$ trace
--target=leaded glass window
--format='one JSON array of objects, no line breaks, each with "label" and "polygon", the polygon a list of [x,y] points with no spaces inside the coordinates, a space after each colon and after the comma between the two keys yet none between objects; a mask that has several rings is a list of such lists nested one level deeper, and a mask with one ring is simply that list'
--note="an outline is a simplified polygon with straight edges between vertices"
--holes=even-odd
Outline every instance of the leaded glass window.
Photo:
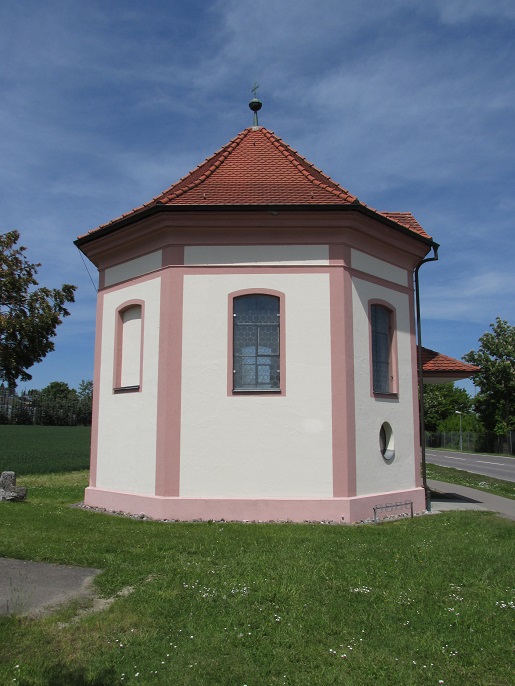
[{"label": "leaded glass window", "polygon": [[275,296],[262,294],[251,294],[234,298],[233,323],[233,390],[280,390],[279,319],[279,298]]},{"label": "leaded glass window", "polygon": [[390,326],[391,315],[390,311],[381,305],[371,305],[372,354],[373,382],[373,391],[377,393],[389,393],[391,390],[391,373],[390,369],[391,349],[391,324]]}]

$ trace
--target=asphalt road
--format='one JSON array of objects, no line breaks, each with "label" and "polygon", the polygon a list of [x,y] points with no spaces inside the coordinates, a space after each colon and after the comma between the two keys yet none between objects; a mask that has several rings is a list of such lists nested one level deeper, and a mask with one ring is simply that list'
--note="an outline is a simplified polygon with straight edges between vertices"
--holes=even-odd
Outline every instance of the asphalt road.
[{"label": "asphalt road", "polygon": [[501,457],[496,455],[463,453],[444,450],[438,451],[426,449],[426,462],[434,464],[459,469],[474,473],[508,481],[515,482],[515,457]]}]

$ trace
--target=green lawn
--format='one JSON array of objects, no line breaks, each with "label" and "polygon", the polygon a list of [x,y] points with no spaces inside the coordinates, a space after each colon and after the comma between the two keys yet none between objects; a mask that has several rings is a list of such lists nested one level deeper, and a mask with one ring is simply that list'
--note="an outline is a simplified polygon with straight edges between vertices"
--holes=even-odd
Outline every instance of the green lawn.
[{"label": "green lawn", "polygon": [[0,471],[15,471],[17,475],[75,471],[89,468],[90,438],[91,428],[82,426],[73,427],[45,426],[22,426],[0,425]]},{"label": "green lawn", "polygon": [[514,523],[489,513],[461,512],[425,516],[377,525],[348,526],[203,523],[161,523],[106,515],[68,507],[69,503],[80,501],[87,481],[87,472],[20,477],[19,484],[29,486],[29,502],[0,504],[0,556],[97,567],[105,570],[97,579],[98,592],[109,598],[128,586],[134,590],[100,613],[78,616],[76,604],[44,619],[0,618],[0,684],[52,686],[130,684],[252,686],[406,685],[478,685],[505,686],[512,683]]}]

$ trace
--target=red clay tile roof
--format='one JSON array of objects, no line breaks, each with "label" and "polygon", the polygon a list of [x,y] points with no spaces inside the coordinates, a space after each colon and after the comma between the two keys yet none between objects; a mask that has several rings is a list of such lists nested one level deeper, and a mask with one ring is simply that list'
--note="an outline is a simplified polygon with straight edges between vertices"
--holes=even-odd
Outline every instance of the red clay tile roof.
[{"label": "red clay tile roof", "polygon": [[[293,205],[297,206],[348,205],[368,207],[297,153],[272,132],[262,127],[252,127],[244,130],[225,146],[187,175],[147,203],[98,228],[103,229],[149,208],[163,206],[188,206],[199,207],[212,206]],[[410,213],[379,212],[369,207],[368,209],[426,238],[431,238]]]},{"label": "red clay tile roof", "polygon": [[407,228],[425,237],[429,237],[427,233],[410,212],[378,212],[387,218],[397,223],[402,225]]},{"label": "red clay tile roof", "polygon": [[270,131],[261,127],[246,129],[229,143],[185,177],[158,196],[155,202],[173,205],[183,204],[194,205],[226,205],[345,204],[356,202],[356,198],[308,162]]},{"label": "red clay tile roof", "polygon": [[422,346],[422,360],[423,376],[428,378],[433,377],[440,377],[444,378],[447,376],[454,378],[467,378],[471,376],[476,372],[479,371],[479,367],[456,359],[426,348]]}]

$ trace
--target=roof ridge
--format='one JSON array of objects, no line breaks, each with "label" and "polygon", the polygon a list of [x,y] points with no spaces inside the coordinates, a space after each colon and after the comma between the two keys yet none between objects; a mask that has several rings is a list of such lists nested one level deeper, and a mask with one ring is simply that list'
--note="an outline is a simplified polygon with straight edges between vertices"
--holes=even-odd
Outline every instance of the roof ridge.
[{"label": "roof ridge", "polygon": [[[238,134],[226,144],[220,148],[193,169],[179,179],[166,189],[152,198],[151,200],[136,207],[124,213],[117,218],[99,226],[98,228],[103,228],[137,212],[159,204],[166,204],[171,200],[176,198],[198,185],[207,178],[214,172],[214,168],[209,170],[209,174],[200,176],[195,182],[191,183],[175,192],[169,195],[170,190],[179,184],[205,165],[210,161],[218,156],[224,161],[229,155],[239,144],[248,133],[250,129],[248,128]],[[214,165],[217,169],[222,162],[218,161]]]},{"label": "roof ridge", "polygon": [[[274,132],[263,127],[264,134],[289,162],[291,163],[310,181],[321,188],[330,192],[340,198],[347,199],[352,202],[358,199],[353,195],[303,156],[290,146]],[[314,177],[299,160],[314,170],[330,183],[325,183]]]},{"label": "roof ridge", "polygon": [[[250,126],[249,128],[245,129],[223,146],[186,174],[150,202],[154,202],[161,204],[165,204],[198,186],[211,176],[241,143],[251,130]],[[208,168],[206,172],[189,184],[170,193],[171,189],[178,185],[215,158],[217,158],[215,162]]]}]

